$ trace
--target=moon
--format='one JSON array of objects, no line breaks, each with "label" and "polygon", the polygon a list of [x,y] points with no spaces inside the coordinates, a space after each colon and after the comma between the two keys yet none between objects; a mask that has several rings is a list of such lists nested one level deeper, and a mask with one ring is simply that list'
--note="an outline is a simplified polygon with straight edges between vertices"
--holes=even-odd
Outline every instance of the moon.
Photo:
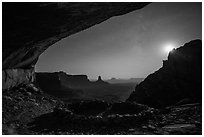
[{"label": "moon", "polygon": [[175,46],[171,44],[167,44],[169,45],[165,45],[163,49],[165,53],[169,53],[171,51],[175,48]]}]

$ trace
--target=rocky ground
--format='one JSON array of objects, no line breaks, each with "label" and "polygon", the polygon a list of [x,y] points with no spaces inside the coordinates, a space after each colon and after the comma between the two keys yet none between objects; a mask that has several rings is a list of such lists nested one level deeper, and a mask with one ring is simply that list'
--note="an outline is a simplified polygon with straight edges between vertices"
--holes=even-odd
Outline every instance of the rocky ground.
[{"label": "rocky ground", "polygon": [[12,90],[3,92],[3,107],[2,111],[3,129],[3,134],[68,134],[113,134],[115,135],[120,134],[124,135],[145,134],[202,134],[202,107],[200,103],[186,104],[168,107],[161,109],[156,109],[148,107],[148,106],[135,103],[121,102],[122,103],[109,104],[103,101],[96,101],[82,102],[71,104],[65,104],[60,100],[44,93],[31,84],[26,86],[22,86]]}]

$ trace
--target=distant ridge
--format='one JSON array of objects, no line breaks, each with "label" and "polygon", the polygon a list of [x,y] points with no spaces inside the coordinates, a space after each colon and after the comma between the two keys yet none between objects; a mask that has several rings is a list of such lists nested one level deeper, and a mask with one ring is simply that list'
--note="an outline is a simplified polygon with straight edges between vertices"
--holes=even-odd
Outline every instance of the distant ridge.
[{"label": "distant ridge", "polygon": [[106,84],[108,84],[107,82],[103,81],[99,75],[100,79],[99,79],[96,81],[91,81],[89,80],[87,75],[74,75],[66,74],[65,72],[61,71],[59,72],[52,72],[54,73],[46,72],[37,72],[36,75],[36,82],[41,88],[46,90],[47,89],[53,89],[58,88],[56,89],[65,88],[78,89],[91,87],[92,86],[98,86]]},{"label": "distant ridge", "polygon": [[144,80],[144,78],[134,78],[126,79],[122,79],[118,78],[120,79],[112,78],[108,80],[106,80],[106,81],[111,84],[115,84],[120,83],[118,84],[127,83],[133,83],[138,84]]}]

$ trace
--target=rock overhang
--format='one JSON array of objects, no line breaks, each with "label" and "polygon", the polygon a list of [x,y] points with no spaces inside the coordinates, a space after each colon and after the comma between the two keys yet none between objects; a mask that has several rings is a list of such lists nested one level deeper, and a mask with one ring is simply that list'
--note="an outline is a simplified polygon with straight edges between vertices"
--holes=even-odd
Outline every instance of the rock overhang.
[{"label": "rock overhang", "polygon": [[2,55],[3,63],[3,69],[24,68],[29,68],[35,65],[37,61],[39,56],[50,46],[61,39],[81,31],[95,25],[100,23],[114,16],[117,16],[125,14],[135,10],[140,9],[149,4],[150,3],[136,2],[64,2],[58,2],[38,3],[34,2],[24,3],[12,3],[4,2],[2,8],[3,14],[2,12],[3,26],[2,24],[3,32],[2,30],[3,38],[3,57]]}]

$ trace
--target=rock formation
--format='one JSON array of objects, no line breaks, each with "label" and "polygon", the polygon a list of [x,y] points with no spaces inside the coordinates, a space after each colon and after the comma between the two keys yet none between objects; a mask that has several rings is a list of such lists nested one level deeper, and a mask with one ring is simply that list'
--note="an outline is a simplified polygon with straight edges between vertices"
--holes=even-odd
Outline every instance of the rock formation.
[{"label": "rock formation", "polygon": [[143,81],[145,79],[143,78],[134,78],[126,79],[122,79],[118,78],[120,79],[113,78],[106,80],[106,81],[111,84],[124,83],[133,83],[137,84]]},{"label": "rock formation", "polygon": [[40,89],[49,94],[60,98],[61,99],[65,101],[67,100],[67,101],[85,98],[84,95],[83,88],[88,87],[92,84],[91,83],[86,75],[69,75],[64,72],[61,71],[59,72],[50,73],[46,72],[35,73],[35,83]]},{"label": "rock formation", "polygon": [[98,80],[96,81],[102,81],[101,76],[98,76]]},{"label": "rock formation", "polygon": [[144,81],[137,85],[134,92],[130,96],[127,100],[132,102],[137,101],[135,102],[146,104],[150,106],[157,107],[161,107],[174,104],[185,98],[191,99],[195,101],[201,101],[202,95],[202,40],[194,40],[185,44],[185,45],[170,52],[168,56],[168,60],[163,61],[163,67],[157,71],[147,77]]},{"label": "rock formation", "polygon": [[34,82],[35,77],[34,76],[34,69],[5,69],[7,70],[2,70],[2,89],[4,90],[14,88],[12,87],[18,86],[22,84],[29,84],[30,82]]},{"label": "rock formation", "polygon": [[26,69],[26,72],[20,76],[24,75],[18,83],[25,84],[31,82],[30,79],[24,77],[30,77],[30,73],[27,73],[28,68],[32,70],[37,61],[39,56],[50,46],[61,39],[81,31],[88,28],[92,26],[100,23],[114,16],[122,15],[135,10],[140,9],[147,5],[148,3],[106,3],[73,3],[75,2],[67,3],[30,3],[16,3],[4,2],[2,5],[2,18],[3,22],[2,29],[2,42],[3,40],[2,47],[2,63],[3,73],[10,69],[9,71],[12,76],[8,78],[7,75],[3,75],[3,79],[9,79],[9,81],[13,80],[14,82],[3,83],[4,90],[14,87],[16,82],[16,75],[18,78],[16,71],[20,72],[22,70],[15,70],[18,69]]},{"label": "rock formation", "polygon": [[104,86],[109,85],[109,83],[102,80],[101,76],[98,76],[98,80],[94,82],[93,81],[94,85],[99,86]]},{"label": "rock formation", "polygon": [[81,88],[90,87],[92,83],[89,80],[87,76],[88,75],[71,75],[65,73],[65,72],[59,71],[61,72],[48,73],[50,72],[41,72],[36,73],[36,82],[42,89],[46,88],[47,89],[59,89],[62,88],[60,87],[77,89]]},{"label": "rock formation", "polygon": [[61,72],[48,73],[50,72],[40,72],[36,73],[35,81],[38,86],[42,89],[46,91],[49,90],[53,90],[68,89],[80,89],[91,88],[100,86],[109,85],[108,83],[103,81],[99,75],[99,79],[96,81],[92,82],[88,79],[87,75],[71,75],[64,73],[66,72],[59,71]]}]

